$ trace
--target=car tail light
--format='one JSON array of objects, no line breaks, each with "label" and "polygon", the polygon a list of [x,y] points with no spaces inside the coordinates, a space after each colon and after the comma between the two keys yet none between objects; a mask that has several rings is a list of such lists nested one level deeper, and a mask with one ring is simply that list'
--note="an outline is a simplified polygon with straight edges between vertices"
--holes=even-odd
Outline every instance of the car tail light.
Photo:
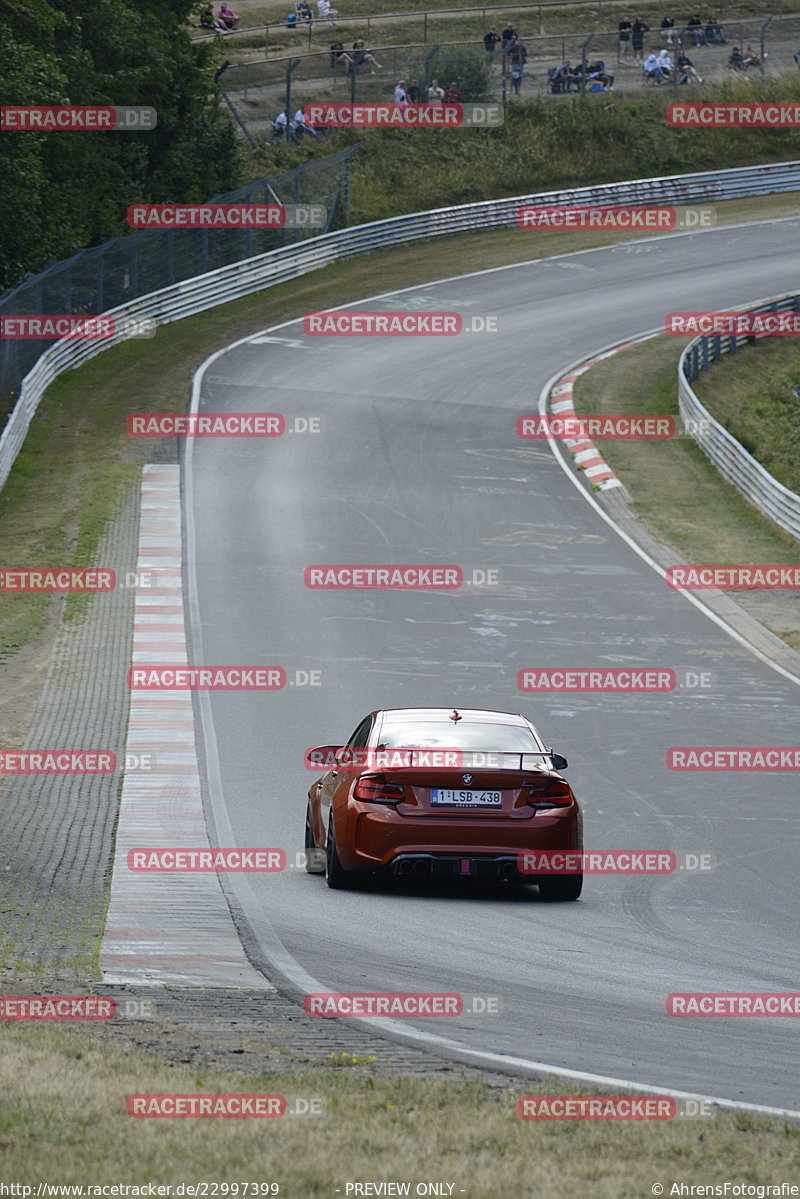
[{"label": "car tail light", "polygon": [[572,801],[572,795],[569,785],[562,780],[549,780],[543,786],[529,787],[528,794],[525,803],[529,806],[537,807],[568,806]]},{"label": "car tail light", "polygon": [[405,799],[405,790],[401,785],[387,782],[382,775],[363,775],[358,780],[353,792],[354,797],[368,801],[390,803],[398,803]]}]

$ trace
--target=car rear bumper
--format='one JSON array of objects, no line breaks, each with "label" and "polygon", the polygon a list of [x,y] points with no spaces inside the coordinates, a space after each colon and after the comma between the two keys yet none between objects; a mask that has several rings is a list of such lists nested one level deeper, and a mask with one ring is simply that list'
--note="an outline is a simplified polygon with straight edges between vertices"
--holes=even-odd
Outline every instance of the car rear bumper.
[{"label": "car rear bumper", "polygon": [[577,805],[539,811],[529,819],[499,820],[488,817],[438,820],[434,817],[415,819],[400,815],[392,809],[358,803],[347,810],[341,836],[337,820],[337,847],[344,869],[424,874],[514,876],[532,881],[531,874],[520,875],[516,868],[518,855],[527,851],[578,849],[581,838]]},{"label": "car rear bumper", "polygon": [[517,855],[451,854],[401,853],[391,860],[390,871],[396,877],[414,879],[425,877],[441,879],[466,878],[479,880],[533,882],[532,876],[520,873],[517,867]]}]

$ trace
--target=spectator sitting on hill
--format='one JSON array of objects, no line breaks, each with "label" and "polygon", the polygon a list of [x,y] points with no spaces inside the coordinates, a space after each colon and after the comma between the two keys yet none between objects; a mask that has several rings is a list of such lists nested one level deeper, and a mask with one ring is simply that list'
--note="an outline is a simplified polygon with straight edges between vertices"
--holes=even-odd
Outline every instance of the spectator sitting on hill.
[{"label": "spectator sitting on hill", "polygon": [[652,52],[644,61],[642,65],[646,77],[652,79],[659,87],[664,77],[664,73],[659,65],[657,56]]},{"label": "spectator sitting on hill", "polygon": [[592,82],[596,81],[601,84],[604,90],[610,91],[613,90],[614,76],[605,72],[605,67],[603,61],[598,60],[587,64],[586,75],[587,82]]},{"label": "spectator sitting on hill", "polygon": [[735,46],[729,56],[728,63],[731,68],[735,70],[744,70],[744,58],[739,48]]},{"label": "spectator sitting on hill", "polygon": [[673,63],[669,56],[668,52],[666,48],[662,48],[656,60],[658,66],[667,80],[671,80],[673,73]]},{"label": "spectator sitting on hill", "polygon": [[428,99],[429,103],[439,104],[443,103],[445,94],[443,90],[438,84],[438,80],[434,79],[428,89]]},{"label": "spectator sitting on hill", "polygon": [[550,75],[551,87],[551,91],[555,94],[560,94],[571,91],[576,78],[575,72],[572,67],[570,60],[566,60],[558,67],[553,69]]},{"label": "spectator sitting on hill", "polygon": [[701,84],[703,83],[703,78],[699,76],[691,60],[685,54],[678,54],[677,63],[681,76],[680,83],[687,83],[691,80]]},{"label": "spectator sitting on hill", "polygon": [[237,26],[240,18],[229,7],[222,5],[219,10],[217,16],[218,23],[223,29],[229,32],[234,30]]},{"label": "spectator sitting on hill", "polygon": [[344,44],[340,41],[335,43],[331,44],[330,66],[331,70],[335,70],[339,65],[344,66],[347,72],[354,61],[351,57],[344,49]]},{"label": "spectator sitting on hill", "polygon": [[712,44],[725,44],[724,30],[715,16],[710,16],[705,29],[705,34],[707,41]]},{"label": "spectator sitting on hill", "polygon": [[[365,48],[365,43],[363,39],[357,39],[353,44],[352,69],[357,71],[359,67],[366,63],[375,68],[380,68],[381,64],[378,64],[371,51]],[[376,72],[372,70],[373,75]]]},{"label": "spectator sitting on hill", "polygon": [[673,31],[675,24],[674,20],[664,16],[661,22],[660,28],[664,33],[668,46],[673,44],[675,35]]},{"label": "spectator sitting on hill", "polygon": [[307,0],[297,0],[296,5],[296,11],[300,20],[311,23],[312,19],[312,12]]},{"label": "spectator sitting on hill", "polygon": [[317,6],[320,19],[327,19],[332,26],[338,24],[334,18],[338,15],[338,10],[332,7],[330,0],[317,0]]},{"label": "spectator sitting on hill", "polygon": [[696,47],[706,44],[706,39],[703,30],[703,23],[699,15],[696,13],[691,16],[687,22],[687,31],[692,37]]},{"label": "spectator sitting on hill", "polygon": [[209,4],[203,11],[200,16],[199,23],[201,28],[208,30],[217,30],[219,26],[213,14],[213,8]]},{"label": "spectator sitting on hill", "polygon": [[304,110],[301,105],[296,111],[293,119],[296,133],[301,134],[307,134],[316,140],[319,136],[317,132],[311,124],[307,121]]},{"label": "spectator sitting on hill", "polygon": [[449,85],[444,94],[445,103],[460,103],[462,99],[462,95],[455,81]]},{"label": "spectator sitting on hill", "polygon": [[756,54],[751,45],[747,44],[742,52],[743,56],[743,64],[745,68],[757,67],[761,65],[761,60]]}]

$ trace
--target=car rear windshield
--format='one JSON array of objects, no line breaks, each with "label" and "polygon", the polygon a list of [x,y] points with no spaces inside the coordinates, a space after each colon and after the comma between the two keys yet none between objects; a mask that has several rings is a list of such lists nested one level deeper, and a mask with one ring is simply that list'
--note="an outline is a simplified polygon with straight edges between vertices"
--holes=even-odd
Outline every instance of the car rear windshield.
[{"label": "car rear windshield", "polygon": [[457,722],[411,722],[383,723],[380,732],[380,744],[388,748],[417,748],[440,747],[466,749],[478,751],[528,753],[539,751],[540,747],[530,730],[520,725],[494,724],[463,719]]}]

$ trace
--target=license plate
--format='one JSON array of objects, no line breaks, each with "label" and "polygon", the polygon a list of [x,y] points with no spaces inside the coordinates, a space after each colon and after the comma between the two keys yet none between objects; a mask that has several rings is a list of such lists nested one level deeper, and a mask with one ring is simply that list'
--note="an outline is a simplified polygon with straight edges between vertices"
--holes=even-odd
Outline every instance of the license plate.
[{"label": "license plate", "polygon": [[444,789],[432,788],[431,793],[431,806],[473,807],[493,807],[498,808],[502,806],[502,791],[487,791]]}]

